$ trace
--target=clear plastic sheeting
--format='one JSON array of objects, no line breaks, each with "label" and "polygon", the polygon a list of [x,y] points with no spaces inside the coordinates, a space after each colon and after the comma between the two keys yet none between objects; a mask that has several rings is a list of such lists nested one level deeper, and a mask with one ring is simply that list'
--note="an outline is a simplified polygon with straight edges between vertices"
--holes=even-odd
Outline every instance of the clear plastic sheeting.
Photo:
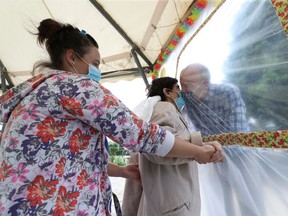
[{"label": "clear plastic sheeting", "polygon": [[[186,46],[180,46],[175,49],[163,67],[164,67],[168,76],[175,76],[179,79],[180,73],[188,64],[195,63],[200,63],[206,66],[210,72],[212,84],[222,85],[226,84],[233,85],[238,89],[246,109],[245,116],[248,124],[250,132],[254,132],[274,130],[284,130],[288,129],[288,60],[288,39],[270,0],[241,0],[237,1],[227,0],[224,3],[206,23],[203,21],[211,15],[211,8],[207,7],[208,13],[204,11],[199,21],[203,26],[199,29],[191,29],[183,39],[187,42],[192,39]],[[232,120],[224,118],[218,115],[209,115],[210,118],[223,118],[221,124],[223,128],[206,135],[210,135],[223,132],[240,132],[236,130],[230,130],[229,126]],[[200,102],[193,105],[201,111]],[[194,124],[196,120],[191,117]],[[194,26],[200,26],[200,24]]]},{"label": "clear plastic sheeting", "polygon": [[199,165],[199,172],[201,196],[201,216],[270,216],[274,215],[281,216],[287,216],[288,212],[288,170],[287,166],[288,162],[288,150],[263,149],[259,148],[243,147],[234,145],[223,147],[226,157],[224,163],[214,164]]},{"label": "clear plastic sheeting", "polygon": [[[184,87],[187,91],[182,95],[186,102],[186,111],[195,128],[210,140],[222,136],[222,144],[227,146],[223,147],[226,157],[224,163],[199,165],[199,175],[201,187],[201,205],[202,216],[288,216],[288,151],[280,148],[287,148],[288,141],[286,133],[288,126],[288,39],[270,0],[241,0],[237,1],[226,0],[220,8],[213,14],[209,7],[209,12],[204,12],[197,26],[202,24],[201,28],[191,29],[184,38],[186,44],[175,49],[164,66],[167,75],[175,77],[180,80],[180,72],[190,64],[199,63],[207,67],[210,73],[210,81],[208,86],[202,79],[196,80],[197,75],[190,76]],[[277,147],[280,149],[266,148],[256,148],[255,146],[266,146]],[[208,96],[201,97],[206,93],[204,87],[209,86]],[[225,141],[234,137],[236,142]],[[243,147],[248,144],[254,147]]]}]

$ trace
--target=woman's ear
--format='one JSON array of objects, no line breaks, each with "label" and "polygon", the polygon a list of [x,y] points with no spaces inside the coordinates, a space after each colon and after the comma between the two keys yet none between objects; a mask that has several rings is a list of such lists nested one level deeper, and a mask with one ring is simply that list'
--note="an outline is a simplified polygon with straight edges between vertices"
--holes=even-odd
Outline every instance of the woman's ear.
[{"label": "woman's ear", "polygon": [[67,49],[69,50],[66,50],[65,57],[65,59],[69,64],[74,66],[75,64],[75,51],[71,49]]},{"label": "woman's ear", "polygon": [[163,88],[162,92],[163,92],[166,97],[169,97],[170,94],[170,90],[166,88]]}]

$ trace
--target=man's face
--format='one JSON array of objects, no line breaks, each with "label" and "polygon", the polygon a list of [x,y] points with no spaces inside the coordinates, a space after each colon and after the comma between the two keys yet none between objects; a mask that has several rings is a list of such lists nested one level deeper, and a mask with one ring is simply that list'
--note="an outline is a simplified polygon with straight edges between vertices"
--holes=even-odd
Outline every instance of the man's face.
[{"label": "man's face", "polygon": [[189,71],[185,71],[185,72],[182,77],[182,75],[181,74],[180,80],[182,92],[192,92],[196,97],[200,99],[205,98],[208,92],[209,85],[209,81],[204,79],[201,75],[201,72],[191,70]]}]

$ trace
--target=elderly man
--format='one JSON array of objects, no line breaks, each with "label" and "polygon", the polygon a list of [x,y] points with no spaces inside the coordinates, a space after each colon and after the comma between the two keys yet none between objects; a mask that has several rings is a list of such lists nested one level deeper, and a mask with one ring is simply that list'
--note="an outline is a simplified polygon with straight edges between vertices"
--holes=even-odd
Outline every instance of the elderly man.
[{"label": "elderly man", "polygon": [[184,98],[186,105],[186,109],[189,117],[197,129],[201,131],[202,135],[206,136],[215,134],[237,132],[248,132],[249,130],[248,124],[245,115],[246,110],[245,105],[241,96],[239,88],[231,84],[210,84],[210,73],[207,67],[198,63],[188,65],[185,69],[183,69],[180,75],[180,81]]},{"label": "elderly man", "polygon": [[[180,74],[180,81],[182,89],[182,96],[186,104],[184,113],[188,114],[189,118],[193,123],[197,130],[201,131],[202,135],[206,136],[215,134],[237,132],[248,132],[249,130],[245,115],[246,110],[245,105],[241,96],[239,88],[231,84],[210,84],[210,73],[207,67],[198,63],[188,65]],[[220,180],[224,192],[225,214],[231,216],[236,216],[235,204],[232,197],[236,195],[241,215],[259,215],[266,216],[264,201],[261,195],[262,188],[258,187],[257,182],[261,181],[260,177],[257,173],[254,162],[249,160],[246,151],[242,150],[235,155],[235,151],[224,148],[226,155],[234,164],[233,172],[240,172],[243,178],[242,181],[246,191],[249,191],[250,197],[244,197],[241,195],[244,189],[236,186],[234,181],[231,182],[229,176],[221,176]],[[251,206],[246,206],[247,200],[251,201]],[[229,169],[228,163],[224,163],[225,169]],[[247,167],[250,167],[247,174]]]}]

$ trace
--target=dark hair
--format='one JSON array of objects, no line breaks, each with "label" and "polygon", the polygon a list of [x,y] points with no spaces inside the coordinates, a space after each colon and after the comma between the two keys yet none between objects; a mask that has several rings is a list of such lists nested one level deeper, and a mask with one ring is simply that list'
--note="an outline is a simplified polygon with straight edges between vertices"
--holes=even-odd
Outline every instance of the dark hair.
[{"label": "dark hair", "polygon": [[39,62],[34,65],[33,71],[39,67],[47,67],[53,69],[60,69],[63,63],[62,60],[62,54],[68,49],[72,49],[80,55],[81,57],[89,51],[90,47],[94,46],[98,49],[99,48],[98,44],[93,37],[88,34],[84,31],[81,31],[77,28],[69,24],[63,24],[54,20],[50,19],[46,19],[41,21],[39,26],[36,35],[38,35],[37,41],[41,46],[45,45],[46,49],[48,52],[50,57],[50,61],[45,61]]},{"label": "dark hair", "polygon": [[147,97],[159,96],[161,97],[161,101],[166,101],[166,97],[164,93],[163,94],[163,89],[166,88],[172,90],[174,85],[178,83],[178,80],[174,78],[168,77],[160,77],[162,78],[157,78],[153,80],[151,85],[149,87],[148,85],[148,90]]}]

